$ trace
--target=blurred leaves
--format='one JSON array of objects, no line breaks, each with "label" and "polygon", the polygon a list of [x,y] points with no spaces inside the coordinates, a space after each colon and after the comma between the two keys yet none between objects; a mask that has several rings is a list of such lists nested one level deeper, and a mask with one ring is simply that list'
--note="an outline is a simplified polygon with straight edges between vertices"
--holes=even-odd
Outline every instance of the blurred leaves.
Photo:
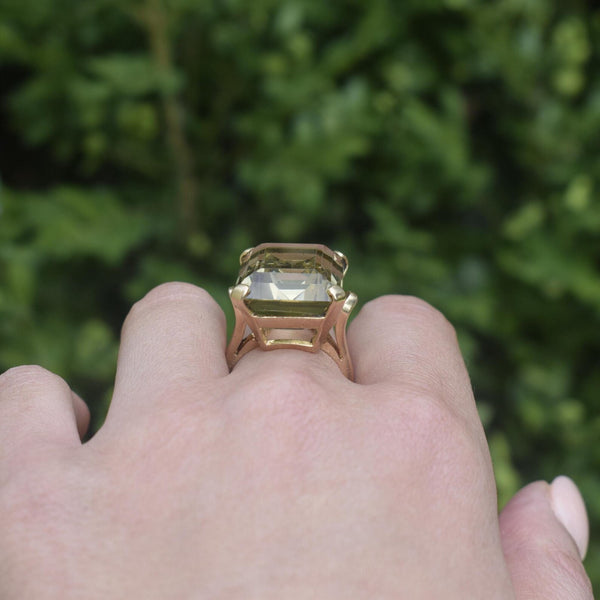
[{"label": "blurred leaves", "polygon": [[110,191],[99,191],[60,187],[49,193],[38,195],[29,194],[20,196],[19,201],[25,204],[27,212],[30,218],[28,232],[35,237],[36,249],[46,258],[65,259],[86,257],[90,256],[109,264],[119,263],[131,248],[147,235],[151,222],[140,212],[136,214],[123,210],[115,196]]},{"label": "blurred leaves", "polygon": [[[88,400],[99,424],[109,397],[120,325],[131,303],[162,281],[179,279],[207,287],[231,316],[226,291],[236,275],[238,252],[261,241],[320,241],[343,250],[351,260],[347,283],[363,301],[384,293],[417,294],[440,308],[457,327],[490,443],[502,505],[524,481],[569,473],[584,490],[596,536],[600,517],[600,337],[600,77],[600,11],[588,3],[550,3],[545,0],[420,0],[323,3],[315,0],[87,0],[4,0],[0,5],[0,201],[0,368],[37,362],[66,376]],[[600,545],[593,534],[588,562],[595,585],[600,585]],[[194,221],[182,213],[192,200]]]},{"label": "blurred leaves", "polygon": [[144,54],[136,55],[130,53],[109,55],[91,60],[88,67],[90,74],[101,80],[113,91],[123,96],[143,96],[157,91],[166,94],[176,93],[181,86],[181,80],[177,73],[163,72],[157,68],[150,57]]}]

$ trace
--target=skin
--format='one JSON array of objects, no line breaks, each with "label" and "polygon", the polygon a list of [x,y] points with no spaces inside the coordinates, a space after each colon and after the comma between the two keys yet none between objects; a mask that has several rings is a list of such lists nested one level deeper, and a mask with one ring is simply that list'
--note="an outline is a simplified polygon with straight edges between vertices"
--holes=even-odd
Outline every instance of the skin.
[{"label": "skin", "polygon": [[347,381],[325,354],[286,350],[249,352],[229,374],[225,358],[225,318],[209,294],[189,284],[166,284],[155,289],[133,307],[124,324],[113,398],[105,424],[89,442],[80,443],[89,418],[85,405],[60,378],[39,367],[17,367],[0,376],[0,596],[3,600],[88,599],[386,599],[587,600],[593,597],[576,541],[555,514],[555,503],[579,528],[579,545],[587,530],[568,493],[540,481],[523,488],[498,517],[493,472],[486,440],[453,328],[440,313],[419,299],[389,295],[366,304],[349,328],[349,344],[356,371],[356,382]]}]

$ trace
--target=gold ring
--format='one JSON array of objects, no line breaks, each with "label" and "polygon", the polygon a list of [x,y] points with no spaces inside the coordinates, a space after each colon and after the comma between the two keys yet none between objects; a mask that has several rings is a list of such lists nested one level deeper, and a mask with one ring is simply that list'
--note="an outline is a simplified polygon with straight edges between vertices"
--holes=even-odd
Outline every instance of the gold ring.
[{"label": "gold ring", "polygon": [[235,315],[235,327],[225,355],[231,370],[239,359],[252,349],[272,350],[290,348],[313,352],[322,350],[332,358],[346,377],[353,380],[353,369],[346,342],[346,322],[357,301],[356,294],[343,290],[343,279],[348,267],[348,260],[341,252],[333,251],[321,244],[273,244],[265,243],[243,251],[240,257],[240,268],[236,285],[228,289]]}]

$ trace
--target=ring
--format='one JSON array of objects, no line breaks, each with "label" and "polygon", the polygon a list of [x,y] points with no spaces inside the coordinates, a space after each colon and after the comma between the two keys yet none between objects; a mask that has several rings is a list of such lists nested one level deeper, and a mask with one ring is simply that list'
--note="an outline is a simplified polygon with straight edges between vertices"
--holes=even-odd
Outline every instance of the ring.
[{"label": "ring", "polygon": [[346,323],[351,312],[357,303],[357,295],[342,288],[343,279],[348,267],[348,260],[341,252],[333,251],[321,244],[273,244],[265,243],[244,251],[240,256],[240,268],[236,285],[228,289],[235,315],[235,327],[226,352],[228,365],[231,370],[239,359],[252,349],[272,350],[290,348],[313,352],[322,350],[332,358],[346,377],[353,381],[353,368],[346,341]]}]

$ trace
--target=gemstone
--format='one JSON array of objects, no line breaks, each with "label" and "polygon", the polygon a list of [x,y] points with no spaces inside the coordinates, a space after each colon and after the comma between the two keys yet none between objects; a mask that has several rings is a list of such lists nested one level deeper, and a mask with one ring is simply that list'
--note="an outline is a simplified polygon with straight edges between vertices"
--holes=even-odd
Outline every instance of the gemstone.
[{"label": "gemstone", "polygon": [[249,286],[249,292],[244,300],[246,304],[253,313],[262,316],[324,316],[331,302],[327,289],[333,285],[342,285],[345,264],[341,258],[324,245],[300,244],[262,244],[255,248],[246,256],[237,282]]}]

